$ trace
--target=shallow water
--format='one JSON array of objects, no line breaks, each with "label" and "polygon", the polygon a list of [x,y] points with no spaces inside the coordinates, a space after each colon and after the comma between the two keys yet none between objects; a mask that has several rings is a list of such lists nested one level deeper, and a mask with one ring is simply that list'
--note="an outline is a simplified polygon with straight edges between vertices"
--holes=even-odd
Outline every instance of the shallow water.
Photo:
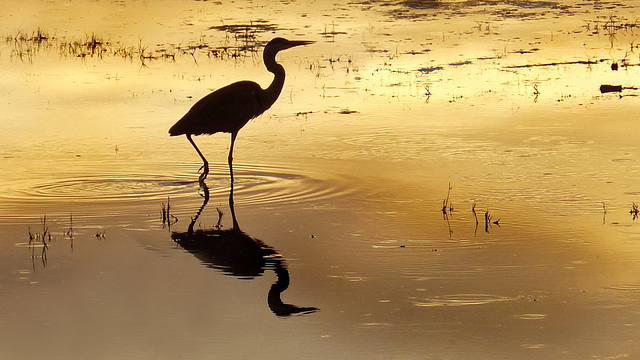
[{"label": "shallow water", "polygon": [[[7,358],[94,359],[310,358],[449,359],[632,358],[639,353],[640,235],[633,208],[639,197],[638,63],[639,2],[521,1],[512,2],[460,1],[317,3],[235,1],[231,3],[168,0],[124,2],[43,2],[5,3],[1,15],[0,180],[0,347]],[[168,137],[167,130],[198,98],[227,83],[250,78],[266,86],[272,78],[261,63],[261,47],[274,36],[317,41],[314,45],[288,50],[277,57],[288,71],[284,90],[272,108],[241,130],[235,147],[233,204],[226,161],[228,134],[194,138],[211,163],[208,200],[197,181],[200,160],[184,137]],[[601,85],[621,85],[620,92],[600,92]],[[196,239],[185,241],[191,220]]]}]

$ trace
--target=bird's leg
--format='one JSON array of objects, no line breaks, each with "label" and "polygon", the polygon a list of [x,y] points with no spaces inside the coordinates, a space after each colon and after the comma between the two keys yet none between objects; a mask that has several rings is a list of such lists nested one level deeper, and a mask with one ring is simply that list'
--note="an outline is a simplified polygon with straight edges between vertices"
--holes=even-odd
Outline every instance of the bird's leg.
[{"label": "bird's leg", "polygon": [[231,140],[229,152],[228,157],[228,162],[230,174],[231,182],[232,183],[234,182],[233,169],[232,164],[233,158],[232,153],[233,155],[233,149],[235,140],[237,136],[237,132],[235,133],[231,133]]},{"label": "bird's leg", "polygon": [[233,182],[232,182],[230,187],[229,196],[229,206],[231,213],[233,225],[233,229],[238,230],[239,230],[239,228],[235,213],[234,200],[233,196],[234,190]]},{"label": "bird's leg", "polygon": [[203,169],[203,173],[201,174],[199,178],[199,182],[203,182],[208,174],[209,171],[208,162],[201,152],[192,139],[190,134],[186,134],[187,138],[194,148],[203,161],[203,166],[199,169]]},{"label": "bird's leg", "polygon": [[191,218],[191,221],[188,227],[188,233],[187,231],[188,236],[192,236],[194,231],[193,232],[193,228],[197,220],[201,214],[203,210],[207,204],[208,203],[210,194],[209,193],[209,189],[203,179],[200,183],[200,184],[204,192],[203,197],[204,197],[203,202],[201,206],[194,217]]}]

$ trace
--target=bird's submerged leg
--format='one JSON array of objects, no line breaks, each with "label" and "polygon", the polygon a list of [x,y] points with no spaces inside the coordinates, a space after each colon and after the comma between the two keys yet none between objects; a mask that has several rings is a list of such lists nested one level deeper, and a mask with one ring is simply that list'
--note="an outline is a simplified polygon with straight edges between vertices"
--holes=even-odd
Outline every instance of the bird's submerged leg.
[{"label": "bird's submerged leg", "polygon": [[201,174],[199,178],[199,182],[203,183],[207,176],[209,171],[208,162],[195,143],[192,139],[190,134],[185,135],[203,161],[203,166],[199,169],[203,169],[203,173]]},{"label": "bird's submerged leg", "polygon": [[231,140],[228,158],[228,162],[230,174],[231,183],[235,182],[234,181],[233,170],[232,164],[233,158],[233,149],[236,137],[237,137],[237,133],[231,133]]},{"label": "bird's submerged leg", "polygon": [[229,194],[229,206],[232,218],[233,229],[239,229],[239,228],[235,213],[234,200],[233,196],[234,190],[233,182],[231,182]]}]

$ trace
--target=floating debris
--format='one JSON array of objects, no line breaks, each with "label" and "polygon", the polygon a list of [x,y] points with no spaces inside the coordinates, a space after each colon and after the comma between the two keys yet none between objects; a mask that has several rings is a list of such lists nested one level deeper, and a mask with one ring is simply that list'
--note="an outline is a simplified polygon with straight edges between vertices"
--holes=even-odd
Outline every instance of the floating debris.
[{"label": "floating debris", "polygon": [[464,61],[462,61],[450,63],[447,65],[454,66],[459,66],[468,65],[472,64],[472,61],[468,60]]},{"label": "floating debris", "polygon": [[621,85],[610,85],[604,84],[600,86],[600,92],[602,93],[617,92],[621,92],[623,88]]},{"label": "floating debris", "polygon": [[592,60],[585,60],[557,62],[544,63],[517,65],[504,66],[504,68],[511,69],[526,68],[541,67],[545,67],[565,65],[594,65],[605,61],[607,60],[603,59],[598,61]]},{"label": "floating debris", "polygon": [[624,90],[638,90],[638,88],[633,86],[628,86],[614,85],[604,84],[600,86],[600,92],[603,93],[616,92],[620,92]]},{"label": "floating debris", "polygon": [[418,72],[426,74],[445,69],[441,66],[436,66],[434,67],[425,67],[417,69]]}]

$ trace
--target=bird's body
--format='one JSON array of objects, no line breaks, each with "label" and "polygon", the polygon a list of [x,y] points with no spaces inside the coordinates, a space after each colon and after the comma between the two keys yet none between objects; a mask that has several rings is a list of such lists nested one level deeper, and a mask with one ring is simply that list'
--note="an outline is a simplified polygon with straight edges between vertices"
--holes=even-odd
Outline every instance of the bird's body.
[{"label": "bird's body", "polygon": [[193,141],[191,135],[213,134],[219,132],[231,133],[231,142],[228,159],[232,183],[233,181],[232,158],[233,147],[238,131],[250,120],[260,115],[269,108],[276,101],[282,90],[284,84],[285,74],[284,68],[274,60],[279,51],[296,46],[310,44],[310,41],[291,41],[281,38],[275,38],[265,46],[263,58],[266,69],[274,74],[274,78],[268,89],[262,89],[257,83],[250,81],[241,81],[228,85],[209,94],[201,99],[177,122],[169,130],[170,136],[185,135],[200,156],[203,161],[203,172],[200,177],[201,182],[205,179],[208,173],[208,162]]},{"label": "bird's body", "polygon": [[[257,83],[249,81],[240,81],[221,88],[200,99],[169,131],[171,136],[186,134],[196,135],[209,134],[220,132],[233,133],[238,131],[250,120],[266,110],[260,99],[261,88]],[[208,119],[203,122],[199,119]]]}]

